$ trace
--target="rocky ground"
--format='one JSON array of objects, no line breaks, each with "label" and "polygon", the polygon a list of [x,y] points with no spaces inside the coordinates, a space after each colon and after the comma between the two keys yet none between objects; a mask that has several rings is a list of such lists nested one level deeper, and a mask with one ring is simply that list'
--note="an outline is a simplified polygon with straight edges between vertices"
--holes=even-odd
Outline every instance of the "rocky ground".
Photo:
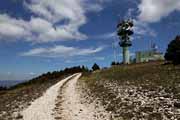
[{"label": "rocky ground", "polygon": [[82,85],[90,96],[93,98],[92,101],[95,99],[99,99],[107,112],[111,113],[111,119],[114,120],[173,120],[180,120],[180,66],[164,65],[161,63],[149,63],[147,64],[143,64],[127,66],[115,66],[109,69],[95,72],[92,74],[82,78],[80,83],[86,86]]}]

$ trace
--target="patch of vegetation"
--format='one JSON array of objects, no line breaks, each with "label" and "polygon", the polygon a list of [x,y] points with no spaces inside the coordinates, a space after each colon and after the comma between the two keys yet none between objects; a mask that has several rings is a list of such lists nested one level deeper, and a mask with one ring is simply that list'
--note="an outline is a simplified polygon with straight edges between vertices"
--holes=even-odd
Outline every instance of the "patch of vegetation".
[{"label": "patch of vegetation", "polygon": [[111,66],[120,65],[122,65],[122,63],[113,61],[111,64]]},{"label": "patch of vegetation", "polygon": [[172,40],[168,46],[165,56],[165,58],[167,61],[171,61],[175,64],[180,64],[180,36],[178,36],[173,40]]},{"label": "patch of vegetation", "polygon": [[0,87],[0,91],[8,90],[7,89],[7,87],[2,87],[4,86]]},{"label": "patch of vegetation", "polygon": [[129,65],[125,65],[113,66],[111,68],[99,71],[91,74],[84,77],[88,82],[90,82],[94,83],[94,81],[100,81],[106,80],[119,83],[119,84],[124,85],[130,85],[143,86],[147,84],[151,87],[154,86],[160,86],[160,85],[165,87],[172,86],[177,83],[180,82],[180,76],[179,71],[180,73],[180,68],[179,66],[169,65],[163,65],[163,62],[152,62],[150,63],[142,63]]},{"label": "patch of vegetation", "polygon": [[98,66],[96,63],[92,66],[92,69],[93,71],[100,70],[99,64]]}]

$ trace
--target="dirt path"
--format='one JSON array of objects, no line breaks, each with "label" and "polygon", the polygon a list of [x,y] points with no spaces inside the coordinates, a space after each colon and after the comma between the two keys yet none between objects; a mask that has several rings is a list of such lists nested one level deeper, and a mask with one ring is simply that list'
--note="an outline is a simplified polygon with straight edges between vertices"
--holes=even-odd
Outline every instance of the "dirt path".
[{"label": "dirt path", "polygon": [[[93,103],[87,104],[87,102],[82,102],[81,89],[77,89],[77,80],[81,77],[81,73],[78,73],[71,76],[70,76],[65,79],[60,81],[60,82],[48,89],[44,95],[36,100],[26,109],[21,113],[23,117],[23,120],[109,120],[109,115],[105,112],[104,108],[97,104],[96,100]],[[84,97],[84,101],[86,101],[85,99]]]},{"label": "dirt path", "polygon": [[58,83],[50,88],[45,92],[43,96],[34,101],[30,106],[21,113],[23,117],[23,120],[54,120],[54,118],[52,114],[53,114],[53,113],[52,109],[53,110],[55,106],[55,99],[56,99],[58,95],[58,91],[59,89],[63,84],[64,83],[72,77],[76,75],[78,74],[76,74],[71,76],[70,76],[62,80]]},{"label": "dirt path", "polygon": [[81,74],[79,74],[73,79],[67,82],[59,92],[59,95],[57,100],[56,101],[56,109],[55,107],[56,114],[55,119],[58,120],[109,120],[109,115],[105,112],[104,108],[99,105],[95,99],[94,102],[89,104],[87,104],[86,99],[81,96],[83,94],[81,90],[81,89],[78,88],[77,82]]}]

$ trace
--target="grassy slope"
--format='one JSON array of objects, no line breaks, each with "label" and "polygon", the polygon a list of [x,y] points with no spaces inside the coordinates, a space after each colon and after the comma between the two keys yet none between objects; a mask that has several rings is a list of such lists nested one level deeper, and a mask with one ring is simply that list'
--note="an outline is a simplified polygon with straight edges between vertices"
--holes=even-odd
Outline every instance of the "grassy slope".
[{"label": "grassy slope", "polygon": [[92,92],[88,94],[94,97],[100,99],[106,110],[113,113],[113,118],[122,119],[129,119],[134,118],[141,119],[139,118],[150,119],[156,119],[160,120],[165,118],[170,119],[180,118],[180,112],[178,112],[180,105],[180,66],[166,65],[162,65],[162,62],[154,62],[150,63],[147,63],[130,65],[126,66],[115,66],[105,70],[95,72],[89,75],[84,75],[81,81],[86,84],[87,89],[88,89]]},{"label": "grassy slope", "polygon": [[[8,90],[4,91],[0,91],[0,120],[8,120],[15,119],[13,115],[14,112],[17,112],[30,105],[31,102],[39,97],[50,87],[65,77],[65,75],[61,75],[63,76],[60,76],[55,79],[48,79],[45,77],[35,79],[28,82],[23,83],[15,86]],[[15,117],[22,117],[17,115],[16,115]]]}]

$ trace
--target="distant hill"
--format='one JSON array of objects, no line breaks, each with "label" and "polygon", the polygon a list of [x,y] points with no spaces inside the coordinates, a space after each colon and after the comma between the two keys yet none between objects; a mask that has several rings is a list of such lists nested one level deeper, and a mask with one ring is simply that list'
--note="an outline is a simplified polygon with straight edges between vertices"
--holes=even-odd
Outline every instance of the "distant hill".
[{"label": "distant hill", "polygon": [[3,87],[8,87],[8,88],[18,84],[26,81],[27,80],[0,80],[0,86]]}]

